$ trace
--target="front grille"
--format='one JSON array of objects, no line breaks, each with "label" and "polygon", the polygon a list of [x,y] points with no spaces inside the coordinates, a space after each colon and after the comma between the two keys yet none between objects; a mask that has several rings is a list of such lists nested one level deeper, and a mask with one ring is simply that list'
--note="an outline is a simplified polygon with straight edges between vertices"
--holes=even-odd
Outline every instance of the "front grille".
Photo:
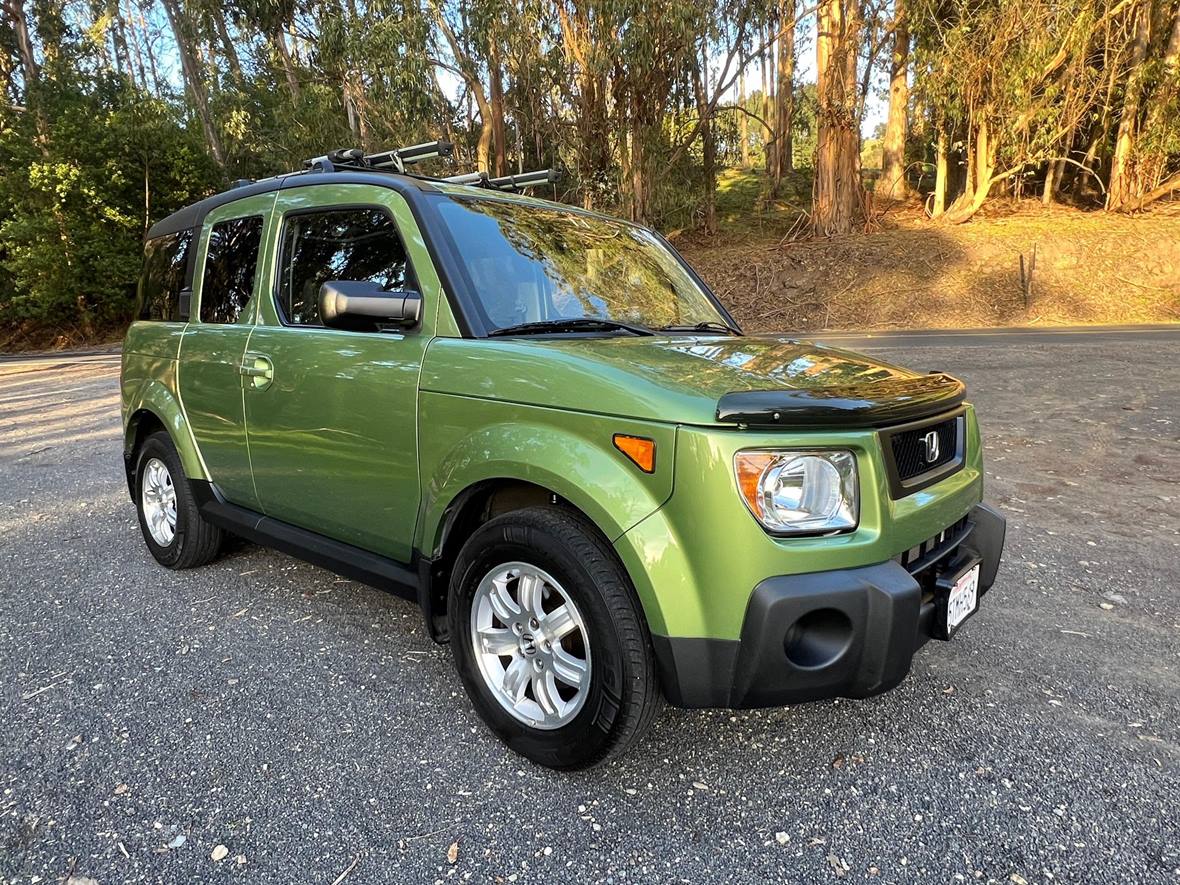
[{"label": "front grille", "polygon": [[[904,482],[929,471],[935,470],[954,459],[957,449],[957,419],[951,419],[933,426],[903,431],[892,436],[891,443],[895,464],[899,478]],[[928,440],[937,439],[937,449],[935,457],[931,460]]]},{"label": "front grille", "polygon": [[943,559],[960,545],[969,532],[970,525],[968,514],[964,516],[938,534],[894,557],[896,561],[912,574],[917,575],[927,570],[932,565]]},{"label": "front grille", "polygon": [[962,410],[952,415],[878,430],[884,454],[891,494],[895,498],[902,498],[938,481],[960,469],[965,462],[965,416]]}]

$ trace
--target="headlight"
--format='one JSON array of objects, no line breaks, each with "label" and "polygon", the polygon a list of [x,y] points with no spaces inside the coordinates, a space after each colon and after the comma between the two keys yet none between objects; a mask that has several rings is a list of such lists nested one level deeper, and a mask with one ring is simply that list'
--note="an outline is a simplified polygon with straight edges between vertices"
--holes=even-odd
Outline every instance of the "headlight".
[{"label": "headlight", "polygon": [[850,530],[857,526],[859,513],[858,484],[855,455],[845,450],[794,451],[790,450],[748,450],[735,454],[735,467],[739,489],[747,506],[758,521],[769,531],[778,534],[812,534]]}]

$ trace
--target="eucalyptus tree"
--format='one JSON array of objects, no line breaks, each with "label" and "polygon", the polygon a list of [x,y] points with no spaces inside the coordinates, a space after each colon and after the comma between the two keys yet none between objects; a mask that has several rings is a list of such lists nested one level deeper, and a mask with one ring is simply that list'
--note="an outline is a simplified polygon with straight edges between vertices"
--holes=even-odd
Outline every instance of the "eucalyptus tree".
[{"label": "eucalyptus tree", "polygon": [[816,49],[818,128],[811,222],[814,233],[823,236],[848,233],[854,228],[861,213],[864,197],[859,165],[859,136],[858,55],[860,46],[861,12],[858,0],[821,0],[818,10]]},{"label": "eucalyptus tree", "polygon": [[890,198],[904,198],[907,194],[905,153],[909,124],[909,90],[910,38],[906,12],[906,0],[893,0],[891,51],[889,71],[889,106],[884,139],[881,176],[875,192]]}]

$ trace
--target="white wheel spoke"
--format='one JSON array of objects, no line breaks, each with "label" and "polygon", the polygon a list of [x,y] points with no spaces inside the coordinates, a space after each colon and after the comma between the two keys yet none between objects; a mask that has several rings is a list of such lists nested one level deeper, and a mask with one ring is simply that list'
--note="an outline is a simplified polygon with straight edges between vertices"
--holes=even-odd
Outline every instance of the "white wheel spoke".
[{"label": "white wheel spoke", "polygon": [[571,614],[569,607],[563,604],[544,617],[541,621],[541,629],[546,638],[555,643],[576,629],[578,625]]},{"label": "white wheel spoke", "polygon": [[489,596],[489,601],[493,610],[502,623],[508,624],[518,618],[521,612],[519,607],[507,588],[507,577],[493,581],[493,588]]},{"label": "white wheel spoke", "polygon": [[526,688],[529,683],[529,677],[532,668],[524,656],[516,656],[505,671],[502,684],[503,689],[517,704],[523,699]]},{"label": "white wheel spoke", "polygon": [[521,608],[528,614],[538,619],[543,615],[542,600],[542,594],[544,586],[544,581],[538,575],[523,573],[518,577],[517,594]]},{"label": "white wheel spoke", "polygon": [[534,697],[546,716],[555,717],[559,715],[564,703],[559,695],[552,671],[547,670],[534,675],[532,684]]},{"label": "white wheel spoke", "polygon": [[480,643],[485,653],[500,656],[512,655],[519,649],[519,639],[512,630],[504,628],[487,628],[479,632]]},{"label": "white wheel spoke", "polygon": [[552,669],[555,676],[570,686],[577,688],[582,688],[588,672],[588,666],[586,661],[575,657],[558,645],[554,645],[552,657],[553,662]]}]

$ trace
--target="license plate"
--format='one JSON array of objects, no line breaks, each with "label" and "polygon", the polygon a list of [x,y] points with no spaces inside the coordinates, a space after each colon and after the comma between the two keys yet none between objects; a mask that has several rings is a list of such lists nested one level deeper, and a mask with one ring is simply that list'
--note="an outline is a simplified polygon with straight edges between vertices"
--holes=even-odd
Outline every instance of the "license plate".
[{"label": "license plate", "polygon": [[980,564],[977,564],[956,580],[949,592],[946,613],[946,627],[948,635],[952,634],[963,621],[976,610],[978,603],[978,589],[980,570]]}]

